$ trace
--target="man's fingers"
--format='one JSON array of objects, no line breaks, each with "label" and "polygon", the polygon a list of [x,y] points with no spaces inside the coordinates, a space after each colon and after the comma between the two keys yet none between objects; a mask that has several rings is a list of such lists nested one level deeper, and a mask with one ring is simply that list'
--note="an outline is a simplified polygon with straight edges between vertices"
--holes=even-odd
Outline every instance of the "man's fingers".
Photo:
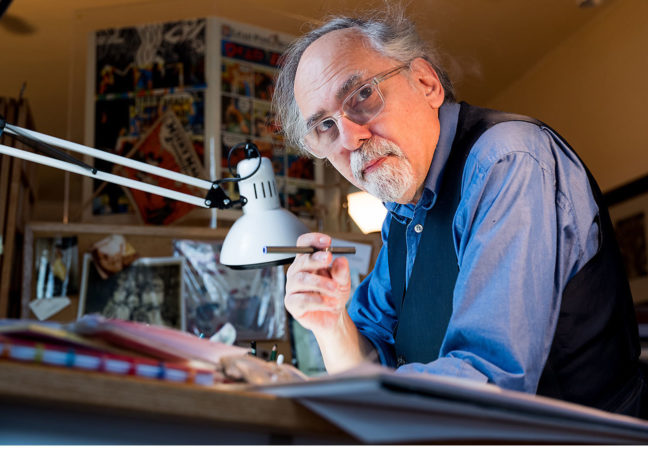
[{"label": "man's fingers", "polygon": [[343,257],[337,257],[333,262],[329,271],[333,280],[337,283],[339,291],[350,292],[350,273],[349,266],[347,258]]},{"label": "man's fingers", "polygon": [[338,290],[339,284],[328,275],[328,271],[324,271],[317,273],[302,271],[294,274],[287,278],[286,285],[286,294],[288,295],[300,292],[315,292],[324,295],[331,296],[335,296],[339,294]]},{"label": "man's fingers", "polygon": [[331,246],[331,237],[325,234],[313,232],[314,233],[307,233],[300,236],[297,240],[297,246],[311,246],[324,249]]},{"label": "man's fingers", "polygon": [[300,292],[292,294],[286,295],[285,300],[285,306],[292,316],[298,319],[308,312],[319,311],[326,311],[331,312],[339,310],[339,306],[334,303],[329,301],[320,295],[315,293]]},{"label": "man's fingers", "polygon": [[310,254],[301,254],[297,255],[294,261],[289,268],[286,275],[290,277],[290,276],[295,273],[303,271],[317,271],[323,269],[327,269],[330,264],[332,259],[332,254],[329,252],[321,251]]}]

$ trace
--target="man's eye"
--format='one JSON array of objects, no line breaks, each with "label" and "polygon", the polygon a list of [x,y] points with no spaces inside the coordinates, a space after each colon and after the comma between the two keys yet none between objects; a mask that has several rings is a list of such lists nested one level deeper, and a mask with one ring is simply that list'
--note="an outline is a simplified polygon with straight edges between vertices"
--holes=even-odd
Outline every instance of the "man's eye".
[{"label": "man's eye", "polygon": [[364,102],[372,96],[374,92],[374,88],[370,85],[365,85],[358,90],[349,100],[347,103],[347,107],[353,108],[357,108]]},{"label": "man's eye", "polygon": [[317,124],[316,130],[318,134],[323,134],[336,127],[335,121],[331,118],[330,118],[322,120],[318,125]]}]

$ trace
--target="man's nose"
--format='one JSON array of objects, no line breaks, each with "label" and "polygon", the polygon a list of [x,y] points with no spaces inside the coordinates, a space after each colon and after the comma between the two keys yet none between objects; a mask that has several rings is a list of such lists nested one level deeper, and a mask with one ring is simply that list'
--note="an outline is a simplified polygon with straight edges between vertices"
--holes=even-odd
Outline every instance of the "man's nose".
[{"label": "man's nose", "polygon": [[363,142],[370,138],[372,134],[367,125],[360,125],[347,118],[346,116],[342,116],[338,121],[337,125],[339,129],[341,145],[348,150],[355,150],[361,146]]}]

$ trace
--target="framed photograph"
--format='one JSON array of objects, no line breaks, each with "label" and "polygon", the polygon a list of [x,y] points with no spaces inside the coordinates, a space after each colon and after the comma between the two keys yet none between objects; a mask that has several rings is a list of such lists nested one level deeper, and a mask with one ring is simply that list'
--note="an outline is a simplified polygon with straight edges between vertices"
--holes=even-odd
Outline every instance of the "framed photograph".
[{"label": "framed photograph", "polygon": [[96,313],[108,318],[115,318],[171,327],[185,330],[185,319],[183,293],[183,281],[184,257],[149,258],[140,258],[131,265],[120,272],[105,279],[101,277],[90,254],[84,254],[78,316]]},{"label": "framed photograph", "polygon": [[608,205],[611,219],[621,251],[635,304],[641,304],[648,303],[648,175],[607,193],[605,197]]}]

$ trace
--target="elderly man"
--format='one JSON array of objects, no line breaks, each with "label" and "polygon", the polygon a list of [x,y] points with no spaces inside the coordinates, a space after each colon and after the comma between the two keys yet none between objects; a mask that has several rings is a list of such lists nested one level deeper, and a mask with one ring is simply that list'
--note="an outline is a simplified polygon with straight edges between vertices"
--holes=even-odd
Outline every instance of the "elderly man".
[{"label": "elderly man", "polygon": [[[579,158],[555,131],[533,119],[456,103],[451,82],[439,64],[437,55],[419,38],[411,22],[398,13],[379,19],[336,18],[298,40],[286,52],[275,91],[274,105],[289,141],[316,157],[325,158],[351,183],[384,200],[389,212],[382,229],[383,245],[373,270],[354,294],[347,308],[350,291],[348,262],[325,251],[298,256],[288,271],[285,304],[289,312],[317,338],[328,372],[338,372],[370,359],[400,370],[440,374],[493,383],[505,388],[540,394],[633,416],[646,416],[643,400],[647,391],[638,363],[639,345],[633,305],[610,222],[597,185]],[[318,232],[300,236],[298,244],[327,248],[331,238]]]}]

